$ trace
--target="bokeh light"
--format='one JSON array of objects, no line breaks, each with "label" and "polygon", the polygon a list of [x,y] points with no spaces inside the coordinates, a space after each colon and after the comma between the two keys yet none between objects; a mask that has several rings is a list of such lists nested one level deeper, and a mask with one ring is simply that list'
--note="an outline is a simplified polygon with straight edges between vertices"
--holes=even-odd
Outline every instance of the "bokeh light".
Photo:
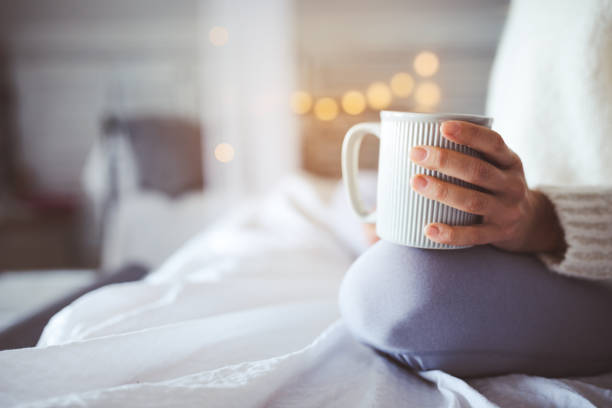
[{"label": "bokeh light", "polygon": [[430,81],[426,81],[418,85],[415,92],[415,99],[418,105],[428,108],[435,106],[440,102],[441,96],[441,91],[439,86],[435,83]]},{"label": "bokeh light", "polygon": [[215,158],[220,162],[227,163],[233,160],[235,154],[234,149],[232,145],[228,143],[220,143],[215,147],[214,154]]},{"label": "bokeh light", "polygon": [[228,31],[225,27],[215,26],[210,30],[209,35],[209,39],[212,45],[219,47],[225,45],[229,39],[229,35]]},{"label": "bokeh light", "polygon": [[389,88],[384,82],[373,82],[368,88],[366,94],[368,103],[371,108],[375,110],[379,110],[387,108],[391,104],[392,98],[391,90]]},{"label": "bokeh light", "polygon": [[365,96],[359,91],[352,90],[348,91],[343,95],[341,103],[343,108],[345,112],[351,115],[357,115],[363,112],[366,107],[366,103]]},{"label": "bokeh light", "polygon": [[390,82],[391,88],[393,94],[399,97],[405,97],[409,96],[412,92],[414,88],[414,80],[412,76],[407,73],[401,72],[395,74],[392,78]]},{"label": "bokeh light", "polygon": [[294,113],[302,115],[308,113],[312,106],[312,101],[313,103],[312,97],[309,93],[302,91],[297,91],[292,94],[291,101],[291,106]]},{"label": "bokeh light", "polygon": [[423,77],[431,77],[438,71],[439,67],[439,61],[438,57],[435,53],[428,51],[422,51],[415,57],[414,64],[414,68],[417,74]]},{"label": "bokeh light", "polygon": [[314,113],[316,117],[320,120],[325,121],[331,121],[337,117],[339,108],[337,102],[333,99],[329,97],[324,97],[317,100],[314,106]]}]

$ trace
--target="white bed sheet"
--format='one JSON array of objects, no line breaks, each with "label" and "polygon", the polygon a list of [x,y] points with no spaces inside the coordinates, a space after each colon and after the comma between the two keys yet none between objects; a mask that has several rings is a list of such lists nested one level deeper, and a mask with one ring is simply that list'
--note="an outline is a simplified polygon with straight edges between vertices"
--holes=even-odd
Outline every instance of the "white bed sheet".
[{"label": "white bed sheet", "polygon": [[[417,374],[401,368],[351,338],[339,317],[335,296],[343,274],[355,257],[351,249],[363,245],[358,224],[342,225],[343,234],[337,234],[344,204],[333,198],[333,184],[298,175],[286,181],[264,200],[248,204],[193,240],[144,281],[109,286],[86,295],[56,315],[48,325],[37,348],[0,352],[0,406],[52,407],[63,406],[197,407],[360,407],[383,406],[439,407],[566,407],[612,406],[612,374],[589,378],[553,379],[516,375],[465,381],[436,370]],[[356,231],[351,243],[345,240],[347,229]]]}]

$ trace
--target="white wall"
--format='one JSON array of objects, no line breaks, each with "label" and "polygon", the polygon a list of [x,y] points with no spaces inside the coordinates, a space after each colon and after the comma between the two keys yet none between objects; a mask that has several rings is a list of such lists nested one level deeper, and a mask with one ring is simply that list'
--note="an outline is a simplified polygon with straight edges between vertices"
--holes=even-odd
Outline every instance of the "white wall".
[{"label": "white wall", "polygon": [[79,194],[81,170],[90,147],[99,134],[100,120],[105,113],[120,111],[175,112],[184,115],[198,116],[197,50],[197,0],[170,2],[159,0],[59,0],[52,2],[26,0],[3,5],[1,21],[7,40],[13,82],[17,99],[18,159],[27,169],[33,185],[39,192],[57,194]]},{"label": "white wall", "polygon": [[[372,80],[383,80],[398,70],[411,70],[412,57],[421,49],[432,49],[440,54],[442,66],[435,78],[442,88],[443,98],[438,110],[483,112],[489,69],[504,21],[507,0],[381,0],[376,2],[364,0],[178,0],[58,0],[51,2],[25,0],[5,3],[0,18],[0,26],[9,32],[8,41],[18,105],[19,159],[30,171],[33,181],[44,192],[78,194],[80,172],[91,144],[99,135],[100,116],[109,111],[141,110],[171,112],[202,118],[206,141],[205,173],[211,186],[238,192],[260,191],[299,165],[301,143],[310,143],[309,136],[318,136],[316,154],[336,168],[341,137],[352,122],[377,118],[371,110],[358,117],[342,117],[328,124],[314,120],[311,114],[299,119],[289,114],[288,99],[294,89],[305,89],[317,96],[339,96],[350,88],[364,89]],[[236,154],[233,162],[224,164],[213,159],[213,149],[220,141],[235,144]],[[209,29],[217,24],[229,29],[229,43],[222,47],[213,47],[208,40]],[[411,109],[408,99],[393,107]],[[296,121],[301,126],[302,135],[296,134]]]},{"label": "white wall", "polygon": [[[288,104],[294,86],[295,56],[293,0],[234,0],[203,2],[200,16],[202,69],[201,73],[202,95],[202,121],[206,138],[205,174],[209,177],[208,185],[235,195],[263,192],[272,187],[281,178],[299,167],[299,141],[295,121]],[[212,160],[214,148],[218,143],[230,143],[235,149],[235,159],[228,163]],[[217,25],[226,28],[230,37],[226,45],[214,47],[209,40],[209,30]]]}]

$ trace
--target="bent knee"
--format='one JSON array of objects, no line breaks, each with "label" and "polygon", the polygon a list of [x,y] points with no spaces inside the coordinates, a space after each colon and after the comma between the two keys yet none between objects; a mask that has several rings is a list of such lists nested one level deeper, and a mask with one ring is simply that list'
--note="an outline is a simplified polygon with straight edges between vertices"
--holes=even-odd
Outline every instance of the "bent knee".
[{"label": "bent knee", "polygon": [[[476,248],[458,251],[448,251],[422,250],[380,241],[363,254],[351,267],[345,277],[340,290],[339,301],[341,312],[346,325],[356,338],[408,366],[416,370],[440,369],[459,375],[471,376],[491,372],[489,363],[506,363],[496,360],[496,356],[487,355],[483,364],[471,354],[464,354],[462,350],[470,349],[474,334],[467,320],[486,318],[481,312],[487,314],[486,310],[474,308],[474,282],[466,271],[475,269],[475,260],[488,253],[489,249]],[[508,367],[507,363],[499,367]]]},{"label": "bent knee", "polygon": [[[341,313],[348,328],[358,339],[412,367],[421,370],[437,368],[459,375],[472,376],[519,372],[547,375],[591,375],[612,368],[612,355],[609,348],[612,337],[608,311],[612,305],[611,289],[592,282],[578,281],[551,273],[534,257],[505,253],[486,246],[452,251],[421,250],[380,241],[363,254],[349,269],[341,286],[339,297]],[[578,337],[567,335],[568,331],[586,334]]]},{"label": "bent knee", "polygon": [[440,261],[439,256],[444,254],[439,251],[430,251],[393,244],[381,241],[364,253],[351,267],[345,277],[340,290],[339,301],[342,316],[350,331],[360,340],[383,351],[418,349],[427,346],[427,341],[434,336],[438,310],[436,306],[438,300],[445,296],[445,292],[455,287],[455,274],[448,270],[448,265]]},{"label": "bent knee", "polygon": [[[506,288],[515,284],[519,272],[508,273],[495,264],[506,264],[506,268],[521,270],[530,269],[533,274],[538,267],[544,269],[537,260],[504,253],[487,246],[483,246],[450,251],[418,249],[381,241],[364,253],[349,269],[341,286],[339,301],[342,315],[349,329],[361,340],[383,351],[438,350],[468,347],[473,339],[473,328],[482,325],[495,326],[498,315],[489,311],[499,303],[499,293],[491,290],[491,285]],[[516,301],[512,296],[505,296],[510,305]]]}]

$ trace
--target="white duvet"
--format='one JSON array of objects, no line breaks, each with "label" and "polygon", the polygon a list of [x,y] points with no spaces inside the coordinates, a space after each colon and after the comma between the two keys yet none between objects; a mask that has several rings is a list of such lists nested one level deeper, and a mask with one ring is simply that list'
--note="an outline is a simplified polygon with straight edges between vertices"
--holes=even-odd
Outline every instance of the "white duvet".
[{"label": "white duvet", "polygon": [[50,407],[67,406],[106,407],[368,407],[372,406],[445,407],[519,407],[612,406],[612,375],[578,379],[550,379],[517,375],[465,381],[436,370],[419,374],[398,367],[352,339],[339,317],[335,296],[343,274],[355,257],[350,248],[361,246],[359,226],[331,203],[333,185],[305,177],[292,177],[264,200],[249,203],[192,241],[144,281],[109,286],[86,295],[56,315],[47,326],[37,348],[0,352],[0,406]]}]

